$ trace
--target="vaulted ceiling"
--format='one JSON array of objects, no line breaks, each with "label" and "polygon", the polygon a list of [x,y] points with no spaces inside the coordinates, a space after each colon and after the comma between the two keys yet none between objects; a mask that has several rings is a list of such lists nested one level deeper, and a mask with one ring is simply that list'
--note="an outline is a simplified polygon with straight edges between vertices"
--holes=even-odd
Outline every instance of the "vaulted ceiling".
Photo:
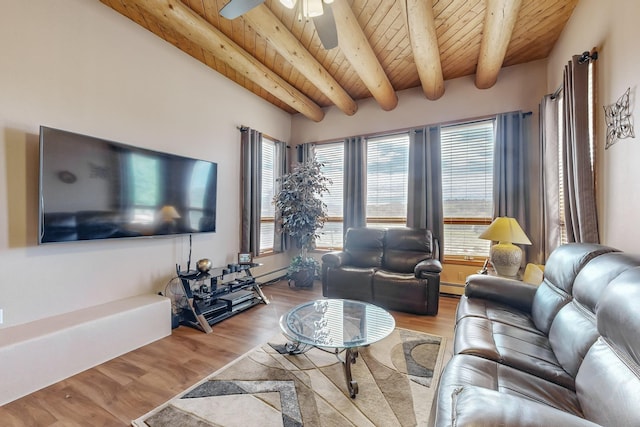
[{"label": "vaulted ceiling", "polygon": [[338,33],[338,47],[324,50],[312,20],[298,19],[298,13],[281,5],[278,0],[268,0],[233,21],[224,18],[218,13],[230,0],[100,0],[105,4],[242,86],[289,113],[300,112],[313,121],[320,121],[325,116],[322,108],[334,105],[348,115],[356,113],[358,100],[373,97],[383,110],[392,110],[397,104],[396,91],[421,86],[425,97],[434,101],[445,95],[444,80],[475,74],[475,83],[480,90],[495,85],[500,68],[547,57],[562,31],[578,0],[336,0],[330,5]]}]

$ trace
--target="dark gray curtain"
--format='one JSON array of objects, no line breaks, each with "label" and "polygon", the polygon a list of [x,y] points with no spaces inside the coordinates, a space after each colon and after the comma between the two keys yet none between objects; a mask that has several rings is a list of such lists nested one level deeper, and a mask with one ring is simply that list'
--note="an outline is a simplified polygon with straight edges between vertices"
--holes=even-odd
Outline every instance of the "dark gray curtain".
[{"label": "dark gray curtain", "polygon": [[496,115],[496,143],[494,155],[494,217],[511,217],[516,219],[531,241],[532,245],[524,248],[523,265],[529,260],[540,263],[540,241],[541,230],[535,230],[528,214],[530,207],[528,156],[528,148],[530,132],[530,115],[519,111]]},{"label": "dark gray curtain", "polygon": [[366,202],[367,198],[366,191],[366,140],[362,137],[351,137],[344,140],[344,175],[343,214],[344,234],[350,227],[362,227],[366,226]]},{"label": "dark gray curtain", "polygon": [[[275,143],[274,170],[274,177],[275,181],[274,188],[274,194],[278,194],[282,186],[281,179],[287,172],[288,158],[288,149],[286,143],[277,141]],[[276,208],[275,213],[274,240],[274,252],[282,252],[288,249],[287,239],[285,233],[282,232],[280,224],[281,224],[281,216],[280,211]]]},{"label": "dark gray curtain", "polygon": [[563,113],[564,119],[563,163],[564,169],[565,207],[565,222],[567,230],[567,238],[569,242],[599,243],[595,193],[594,174],[591,164],[589,136],[588,78],[589,62],[579,63],[579,56],[574,56],[565,68],[563,85],[564,105]]},{"label": "dark gray curtain", "polygon": [[241,238],[241,252],[250,252],[255,256],[259,255],[260,243],[261,188],[262,133],[243,126],[241,129],[241,147],[242,203]]},{"label": "dark gray curtain", "polygon": [[439,240],[440,248],[440,259],[442,260],[444,252],[444,235],[441,164],[440,133],[440,125],[409,131],[408,205],[407,210],[407,226],[410,227],[430,229],[434,237]]},{"label": "dark gray curtain", "polygon": [[546,95],[542,100],[540,106],[540,133],[541,147],[542,183],[541,187],[542,197],[542,214],[543,238],[541,246],[544,260],[548,259],[549,255],[561,244],[561,233],[559,189],[559,141],[558,137],[559,127],[558,119],[559,101],[558,96]]},{"label": "dark gray curtain", "polygon": [[296,159],[298,163],[306,163],[310,159],[314,158],[315,154],[314,149],[314,144],[310,143],[305,143],[296,146]]}]

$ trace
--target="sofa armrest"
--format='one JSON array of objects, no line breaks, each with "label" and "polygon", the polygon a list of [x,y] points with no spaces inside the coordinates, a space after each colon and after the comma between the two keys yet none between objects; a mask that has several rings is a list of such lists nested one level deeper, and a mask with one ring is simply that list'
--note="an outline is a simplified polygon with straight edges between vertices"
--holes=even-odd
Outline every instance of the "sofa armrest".
[{"label": "sofa armrest", "polygon": [[541,426],[594,427],[598,425],[585,419],[543,404],[524,398],[479,387],[458,387],[452,394],[452,420],[438,420],[438,425],[473,426],[528,426],[537,425]]},{"label": "sofa armrest", "polygon": [[442,265],[439,260],[435,259],[428,259],[420,262],[415,266],[414,273],[416,278],[423,278],[421,279],[427,278],[427,275],[440,274],[442,270]]},{"label": "sofa armrest", "polygon": [[329,252],[323,255],[321,259],[323,263],[330,267],[335,268],[345,265],[350,263],[350,256],[347,252],[341,251],[332,251],[334,252]]},{"label": "sofa armrest", "polygon": [[495,276],[491,276],[478,274],[468,276],[465,288],[465,295],[469,298],[479,298],[486,299],[505,304],[526,312],[531,312],[534,297],[538,287],[518,280]]}]

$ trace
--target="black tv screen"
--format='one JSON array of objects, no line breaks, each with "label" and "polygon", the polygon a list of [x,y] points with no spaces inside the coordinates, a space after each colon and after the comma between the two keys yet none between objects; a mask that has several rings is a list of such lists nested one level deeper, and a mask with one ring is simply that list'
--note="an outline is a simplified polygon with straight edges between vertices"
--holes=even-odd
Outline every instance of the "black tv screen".
[{"label": "black tv screen", "polygon": [[217,163],[148,150],[89,136],[41,126],[40,131],[39,226],[39,243],[56,242],[214,232],[216,228]]}]

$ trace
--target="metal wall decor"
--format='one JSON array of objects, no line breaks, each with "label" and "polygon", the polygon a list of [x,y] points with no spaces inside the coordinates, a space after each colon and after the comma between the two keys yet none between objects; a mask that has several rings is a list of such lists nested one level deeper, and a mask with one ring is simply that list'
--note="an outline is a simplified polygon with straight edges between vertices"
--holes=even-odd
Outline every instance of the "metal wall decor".
[{"label": "metal wall decor", "polygon": [[605,112],[605,119],[607,127],[607,133],[605,149],[607,149],[620,139],[627,138],[635,138],[631,114],[629,108],[630,88],[628,88],[624,94],[613,104],[603,107]]}]

